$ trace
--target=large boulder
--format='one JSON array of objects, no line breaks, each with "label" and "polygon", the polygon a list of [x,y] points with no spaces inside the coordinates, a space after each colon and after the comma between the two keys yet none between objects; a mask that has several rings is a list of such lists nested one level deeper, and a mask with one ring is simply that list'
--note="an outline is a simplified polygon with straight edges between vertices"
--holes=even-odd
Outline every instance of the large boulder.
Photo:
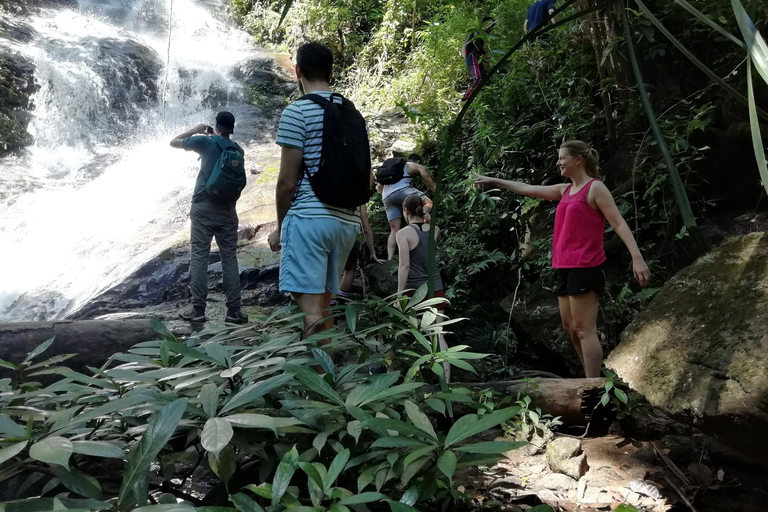
[{"label": "large boulder", "polygon": [[544,288],[540,281],[514,294],[511,294],[500,302],[500,306],[507,314],[511,314],[520,344],[519,351],[532,361],[544,365],[548,370],[557,374],[579,376],[582,372],[581,364],[572,343],[563,330],[559,310],[558,298],[555,291]]},{"label": "large boulder", "polygon": [[371,293],[382,298],[393,294],[397,292],[397,274],[398,262],[395,260],[389,260],[381,264],[371,263],[364,268],[364,272],[370,285]]},{"label": "large boulder", "polygon": [[761,232],[727,239],[724,243],[680,272],[661,289],[649,305],[623,333],[621,343],[609,356],[608,363],[632,388],[645,395],[653,405],[680,418],[689,420],[730,446],[748,455],[764,459],[768,456],[768,438],[764,434],[768,428],[768,233]]}]

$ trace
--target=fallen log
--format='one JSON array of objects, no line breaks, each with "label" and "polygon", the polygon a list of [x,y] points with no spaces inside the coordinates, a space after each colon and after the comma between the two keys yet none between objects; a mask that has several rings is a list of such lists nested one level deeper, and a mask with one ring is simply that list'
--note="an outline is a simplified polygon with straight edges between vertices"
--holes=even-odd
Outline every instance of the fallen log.
[{"label": "fallen log", "polygon": [[[40,322],[27,322],[0,324],[0,359],[16,364],[20,363],[35,347],[55,336],[55,341],[46,352],[36,358],[39,362],[57,355],[74,353],[78,355],[66,361],[66,366],[79,371],[85,370],[87,366],[100,366],[116,353],[126,351],[135,344],[160,338],[151,326],[149,319],[119,319],[117,320],[91,320]],[[193,324],[181,321],[165,322],[166,327],[175,335],[187,335],[193,332]],[[13,371],[0,367],[0,378],[13,376]]]},{"label": "fallen log", "polygon": [[[466,388],[476,391],[490,389],[504,396],[511,396],[514,400],[519,396],[529,396],[531,400],[530,409],[540,408],[542,413],[560,417],[566,425],[586,425],[596,402],[596,398],[600,393],[599,388],[604,382],[602,378],[580,379],[567,379],[541,378],[534,381],[522,380],[469,383],[451,383],[450,388]],[[471,411],[461,411],[461,402],[454,402],[454,408],[459,415]],[[440,391],[437,387],[430,387],[429,391],[434,392]]]}]

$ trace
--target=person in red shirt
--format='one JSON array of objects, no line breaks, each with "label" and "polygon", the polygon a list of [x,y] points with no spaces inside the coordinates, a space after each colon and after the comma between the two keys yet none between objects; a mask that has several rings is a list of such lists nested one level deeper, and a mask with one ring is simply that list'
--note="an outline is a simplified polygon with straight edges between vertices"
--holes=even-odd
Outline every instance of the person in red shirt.
[{"label": "person in red shirt", "polygon": [[603,244],[606,220],[627,247],[632,257],[634,278],[643,286],[648,286],[650,273],[630,229],[620,213],[609,190],[597,177],[599,156],[597,151],[582,141],[572,140],[563,143],[560,148],[558,164],[562,176],[569,178],[571,183],[543,186],[537,186],[478,175],[476,185],[501,187],[519,194],[559,202],[556,212],[552,256],[552,263],[556,271],[560,313],[564,329],[572,341],[588,378],[600,376],[603,354],[597,333],[597,316],[600,298],[605,288],[605,275],[602,266],[606,259]]}]

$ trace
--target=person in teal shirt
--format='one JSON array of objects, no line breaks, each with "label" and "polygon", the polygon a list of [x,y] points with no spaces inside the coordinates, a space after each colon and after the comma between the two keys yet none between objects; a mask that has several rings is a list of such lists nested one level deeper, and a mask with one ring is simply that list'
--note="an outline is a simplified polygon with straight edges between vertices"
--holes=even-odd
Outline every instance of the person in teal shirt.
[{"label": "person in teal shirt", "polygon": [[190,242],[191,246],[190,267],[190,289],[193,302],[179,313],[181,317],[190,321],[204,321],[208,288],[208,269],[211,241],[215,237],[219,250],[223,273],[223,286],[226,297],[227,310],[225,321],[233,323],[246,323],[249,319],[241,310],[241,290],[237,248],[239,220],[237,214],[235,201],[220,202],[210,198],[205,189],[205,185],[222,152],[220,142],[224,139],[242,153],[242,148],[229,139],[234,132],[235,120],[234,115],[228,112],[219,112],[216,118],[215,128],[204,124],[199,124],[194,128],[176,136],[170,143],[172,147],[194,152],[200,155],[201,166],[196,181],[190,212],[191,225]]}]

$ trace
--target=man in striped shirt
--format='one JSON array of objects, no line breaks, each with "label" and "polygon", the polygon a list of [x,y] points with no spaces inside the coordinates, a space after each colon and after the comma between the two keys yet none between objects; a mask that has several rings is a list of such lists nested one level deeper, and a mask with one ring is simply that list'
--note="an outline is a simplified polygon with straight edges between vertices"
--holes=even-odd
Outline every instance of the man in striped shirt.
[{"label": "man in striped shirt", "polygon": [[[282,250],[280,265],[280,290],[290,292],[302,311],[307,314],[304,318],[304,337],[332,327],[332,320],[321,323],[323,312],[330,305],[331,295],[340,292],[340,277],[348,255],[360,230],[360,209],[346,209],[328,205],[318,199],[304,173],[314,174],[319,168],[323,136],[323,107],[311,101],[299,99],[284,110],[278,127],[277,144],[281,146],[281,160],[276,189],[277,228],[269,237],[270,248],[275,251]],[[315,94],[341,102],[341,97],[333,95],[329,85],[332,73],[333,57],[329,48],[321,43],[305,43],[297,50],[295,70],[302,93]]]}]

